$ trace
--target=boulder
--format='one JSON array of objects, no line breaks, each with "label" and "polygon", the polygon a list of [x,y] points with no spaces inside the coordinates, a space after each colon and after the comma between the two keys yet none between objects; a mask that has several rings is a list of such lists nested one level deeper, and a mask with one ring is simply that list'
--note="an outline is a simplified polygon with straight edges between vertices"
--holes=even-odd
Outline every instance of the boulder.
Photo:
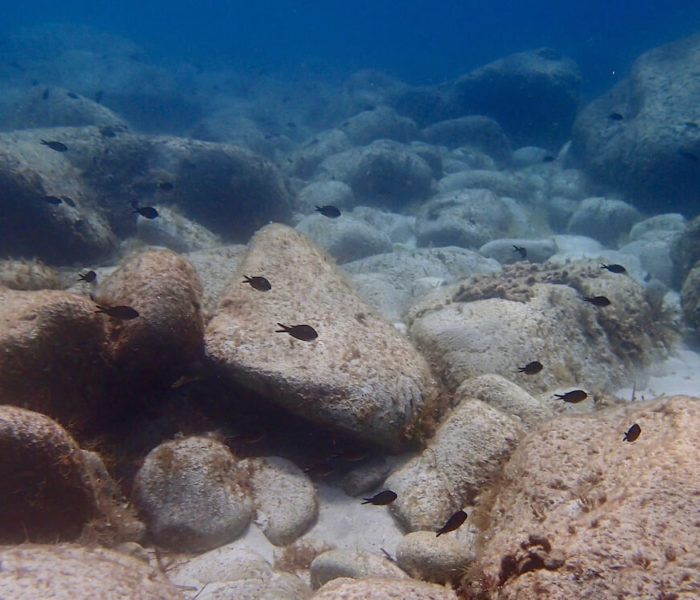
[{"label": "boulder", "polygon": [[582,110],[574,123],[572,153],[576,161],[594,180],[603,182],[613,190],[627,197],[638,209],[656,212],[673,209],[691,216],[698,210],[694,199],[700,192],[700,125],[694,117],[700,85],[697,75],[697,62],[700,55],[700,34],[696,33],[690,37],[655,48],[643,54],[635,61],[628,76]]},{"label": "boulder", "polygon": [[465,146],[476,148],[493,158],[498,164],[503,165],[507,162],[510,156],[510,143],[498,122],[491,118],[479,115],[472,115],[438,122],[425,128],[421,132],[422,137],[430,143],[455,148]]},{"label": "boulder", "polygon": [[351,208],[355,205],[355,199],[351,187],[344,182],[332,180],[323,180],[321,181],[315,181],[310,183],[299,191],[295,203],[298,210],[304,213],[313,213],[318,206],[331,205],[335,206],[342,210],[347,210]]},{"label": "boulder", "polygon": [[348,150],[351,146],[351,142],[343,131],[338,129],[331,129],[323,131],[294,151],[288,159],[286,169],[292,175],[306,180],[311,179],[319,165],[327,158],[335,154]]},{"label": "boulder", "polygon": [[443,584],[459,581],[465,572],[467,567],[476,557],[475,550],[463,541],[447,535],[437,537],[433,531],[415,531],[404,536],[397,547],[396,554],[396,561],[400,568],[415,578]]},{"label": "boulder", "polygon": [[365,110],[351,117],[337,127],[346,134],[352,145],[366,145],[378,139],[389,139],[405,143],[416,137],[418,132],[415,122],[410,118],[399,116],[393,108],[386,106],[379,106],[370,110]]},{"label": "boulder", "polygon": [[[502,600],[553,598],[693,598],[700,586],[697,564],[698,560],[697,527],[700,452],[696,441],[700,432],[700,401],[696,398],[676,397],[633,403],[585,416],[561,417],[540,426],[523,439],[506,466],[495,503],[490,511],[490,525],[480,557],[471,572],[477,576],[461,590],[467,595],[472,583],[478,583],[483,598],[494,594]],[[635,423],[641,427],[641,435],[634,442],[623,441],[626,432]]]},{"label": "boulder", "polygon": [[327,584],[314,595],[311,600],[385,600],[389,599],[434,600],[457,600],[456,594],[449,588],[434,584],[412,580],[401,580],[381,578],[369,578],[358,580],[349,580],[341,578]]},{"label": "boulder", "polygon": [[569,233],[585,235],[595,238],[605,244],[614,246],[618,239],[626,235],[634,224],[642,219],[641,214],[631,205],[625,202],[601,197],[590,197],[581,202],[571,217],[567,229]]},{"label": "boulder", "polygon": [[408,575],[394,563],[382,556],[367,551],[343,549],[326,551],[316,557],[311,564],[310,569],[312,588],[317,589],[329,581],[341,577],[357,579],[375,578],[402,579],[408,579]]},{"label": "boulder", "polygon": [[681,291],[681,304],[685,318],[690,325],[697,329],[700,329],[700,261],[689,272],[684,281]]},{"label": "boulder", "polygon": [[241,468],[225,445],[210,438],[190,437],[160,444],[147,455],[134,480],[134,503],[144,518],[151,538],[159,545],[176,551],[202,552],[227,543],[238,537],[248,525],[253,515],[253,508],[244,490],[248,474]]},{"label": "boulder", "polygon": [[[552,256],[558,249],[553,239],[535,239],[513,238],[504,238],[488,242],[479,248],[479,253],[486,257],[496,259],[502,264],[506,264],[525,260],[529,262],[544,262]],[[515,249],[515,245],[525,249],[526,254],[524,257]]]},{"label": "boulder", "polygon": [[[267,277],[273,288],[265,294],[240,283],[242,277],[233,280],[206,332],[206,355],[221,372],[252,388],[282,407],[321,426],[341,430],[365,441],[392,448],[401,447],[411,436],[412,428],[431,395],[432,380],[426,363],[407,341],[374,313],[346,282],[328,259],[302,235],[288,227],[274,224],[261,229],[252,240],[240,266],[239,274],[257,274]],[[289,326],[303,324],[311,326],[319,335],[315,340],[307,341],[276,332],[279,323]]]}]

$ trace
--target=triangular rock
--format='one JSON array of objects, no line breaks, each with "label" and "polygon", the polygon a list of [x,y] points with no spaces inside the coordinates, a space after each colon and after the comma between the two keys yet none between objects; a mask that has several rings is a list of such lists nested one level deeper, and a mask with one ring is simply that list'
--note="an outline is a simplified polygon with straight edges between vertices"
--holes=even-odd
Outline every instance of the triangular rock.
[{"label": "triangular rock", "polygon": [[[236,278],[225,292],[218,309],[205,334],[206,352],[211,359],[241,383],[256,390],[286,409],[325,427],[342,430],[371,443],[397,448],[407,441],[434,387],[427,363],[401,334],[375,314],[346,281],[331,261],[304,236],[288,226],[273,224],[262,228],[251,241]],[[286,333],[277,333],[278,322],[290,326],[303,324],[312,326],[319,336],[310,342],[295,339]],[[266,277],[272,285],[270,291],[259,291],[243,283],[243,275]]]}]

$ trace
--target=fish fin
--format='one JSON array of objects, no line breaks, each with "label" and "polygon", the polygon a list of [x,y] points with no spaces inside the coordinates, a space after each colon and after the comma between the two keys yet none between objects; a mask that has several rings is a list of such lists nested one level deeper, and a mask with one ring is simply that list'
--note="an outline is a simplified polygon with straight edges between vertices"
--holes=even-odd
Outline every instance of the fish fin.
[{"label": "fish fin", "polygon": [[274,331],[276,332],[289,332],[291,328],[291,327],[284,325],[281,323],[277,323],[278,326],[282,328],[283,329],[277,330]]}]

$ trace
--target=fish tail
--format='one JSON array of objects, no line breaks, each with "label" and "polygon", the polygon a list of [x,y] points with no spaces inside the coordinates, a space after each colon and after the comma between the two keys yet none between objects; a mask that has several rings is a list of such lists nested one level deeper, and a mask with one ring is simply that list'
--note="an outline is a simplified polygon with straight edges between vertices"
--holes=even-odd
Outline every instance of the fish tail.
[{"label": "fish tail", "polygon": [[439,537],[441,535],[445,533],[446,532],[442,530],[438,530],[440,531],[436,532],[436,537]]},{"label": "fish tail", "polygon": [[281,323],[277,323],[278,326],[282,328],[282,329],[279,330],[275,330],[275,332],[288,332],[290,329],[290,327],[285,325]]},{"label": "fish tail", "polygon": [[368,504],[372,502],[372,499],[370,498],[363,498],[364,501],[360,504]]}]

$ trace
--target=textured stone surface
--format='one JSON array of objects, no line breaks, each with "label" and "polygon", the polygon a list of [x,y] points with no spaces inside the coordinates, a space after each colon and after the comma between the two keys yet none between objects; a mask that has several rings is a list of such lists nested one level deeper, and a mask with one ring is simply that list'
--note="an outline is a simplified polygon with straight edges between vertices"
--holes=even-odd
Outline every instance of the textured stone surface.
[{"label": "textured stone surface", "polygon": [[685,318],[696,329],[700,328],[700,262],[687,274],[681,290],[681,302]]},{"label": "textured stone surface", "polygon": [[421,132],[422,137],[430,143],[452,147],[466,146],[476,148],[490,156],[499,164],[504,164],[510,156],[510,143],[498,122],[490,118],[478,115],[468,116],[439,122],[425,128]]},{"label": "textured stone surface", "polygon": [[311,600],[457,600],[457,596],[451,589],[439,585],[412,580],[407,581],[391,579],[369,578],[356,581],[343,579],[334,580],[327,584],[313,596]]},{"label": "textured stone surface", "polygon": [[[561,418],[538,427],[523,440],[505,468],[498,497],[491,511],[491,524],[479,562],[482,581],[491,582],[488,591],[495,600],[526,600],[539,598],[595,600],[603,598],[633,598],[641,600],[668,598],[690,600],[700,593],[698,524],[700,476],[697,466],[700,456],[700,399],[675,397],[627,405],[588,416]],[[623,435],[634,422],[641,426],[641,436],[633,443],[623,442]]]},{"label": "textured stone surface", "polygon": [[443,421],[426,448],[417,456],[395,471],[385,482],[385,487],[396,492],[398,496],[391,508],[408,530],[439,529],[453,513],[473,503],[477,495],[516,446],[518,439],[524,431],[515,419],[477,399],[465,399]]},{"label": "textured stone surface", "polygon": [[200,552],[225,544],[240,535],[250,522],[253,512],[250,500],[246,497],[243,487],[248,475],[237,464],[226,446],[210,438],[192,437],[161,444],[148,454],[134,481],[134,502],[146,521],[149,533],[158,544],[174,550]]},{"label": "textured stone surface", "polygon": [[[224,372],[260,392],[277,404],[323,426],[337,428],[367,441],[394,448],[402,445],[411,435],[411,428],[431,392],[431,377],[425,361],[404,338],[371,311],[322,253],[300,234],[283,225],[271,225],[262,229],[251,242],[238,273],[265,275],[273,288],[263,294],[234,280],[226,292],[216,315],[209,324],[205,335],[207,356]],[[318,338],[310,342],[295,339],[286,334],[275,333],[278,323],[289,325],[308,324],[318,332]]]},{"label": "textured stone surface", "polygon": [[39,413],[7,405],[0,405],[0,496],[2,508],[0,512],[0,543],[18,543],[26,541],[50,542],[75,539],[80,535],[83,525],[96,515],[95,492],[80,450],[76,443],[62,427],[47,417]]},{"label": "textured stone surface", "polygon": [[577,207],[570,220],[567,228],[569,233],[587,235],[609,245],[614,245],[617,239],[625,235],[637,221],[641,220],[641,214],[631,205],[623,201],[599,197],[593,197],[584,199]]},{"label": "textured stone surface", "polygon": [[407,574],[395,564],[386,558],[380,555],[356,549],[339,549],[325,552],[316,557],[312,562],[310,567],[312,588],[317,589],[329,581],[341,577],[347,577],[355,579],[361,579],[373,577],[396,579],[408,579]]},{"label": "textured stone surface", "polygon": [[315,487],[307,475],[292,462],[278,457],[268,457],[259,459],[248,459],[241,465],[250,470],[249,484],[254,505],[257,511],[256,522],[270,542],[278,547],[291,543],[303,534],[314,522],[318,514],[318,501]]},{"label": "textured stone surface", "polygon": [[397,564],[412,577],[443,584],[460,580],[465,568],[475,557],[475,550],[463,540],[447,535],[437,537],[433,531],[417,531],[409,533],[402,539],[397,548],[396,555]]},{"label": "textured stone surface", "polygon": [[74,545],[42,545],[24,544],[16,547],[0,547],[0,559],[2,566],[0,573],[0,597],[16,600],[69,600],[107,598],[111,600],[180,600],[185,597],[166,577],[140,560],[115,551],[99,548],[86,548]]}]

